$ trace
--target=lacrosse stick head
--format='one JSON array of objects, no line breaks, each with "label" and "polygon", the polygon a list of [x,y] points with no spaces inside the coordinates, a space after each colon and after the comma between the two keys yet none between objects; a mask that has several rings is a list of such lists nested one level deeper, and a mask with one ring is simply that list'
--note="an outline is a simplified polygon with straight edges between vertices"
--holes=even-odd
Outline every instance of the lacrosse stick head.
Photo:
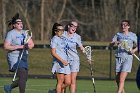
[{"label": "lacrosse stick head", "polygon": [[130,47],[129,49],[128,42],[127,40],[124,40],[120,42],[122,43],[119,44],[119,46],[121,49],[125,49],[126,51],[130,51],[131,49]]},{"label": "lacrosse stick head", "polygon": [[84,49],[86,56],[89,61],[91,61],[91,55],[92,49],[91,51],[91,46],[86,46]]},{"label": "lacrosse stick head", "polygon": [[30,40],[32,36],[32,32],[29,30],[24,30],[25,35],[24,44],[27,44],[29,40]]}]

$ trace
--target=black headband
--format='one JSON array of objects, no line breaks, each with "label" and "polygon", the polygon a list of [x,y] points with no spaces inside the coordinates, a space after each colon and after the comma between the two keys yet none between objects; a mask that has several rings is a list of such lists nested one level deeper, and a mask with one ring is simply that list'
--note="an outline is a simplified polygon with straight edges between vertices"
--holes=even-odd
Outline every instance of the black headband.
[{"label": "black headband", "polygon": [[14,17],[10,20],[8,22],[8,26],[14,24],[18,22],[17,19],[20,19],[19,14],[20,13],[16,13]]}]

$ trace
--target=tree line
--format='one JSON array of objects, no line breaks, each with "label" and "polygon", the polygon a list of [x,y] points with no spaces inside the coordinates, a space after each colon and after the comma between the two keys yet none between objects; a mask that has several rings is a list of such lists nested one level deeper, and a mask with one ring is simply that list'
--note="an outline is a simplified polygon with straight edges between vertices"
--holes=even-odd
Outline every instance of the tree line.
[{"label": "tree line", "polygon": [[0,23],[1,21],[0,30],[1,34],[0,35],[0,40],[3,40],[7,31],[8,31],[7,21],[11,19],[17,12],[19,12],[21,17],[22,17],[24,25],[24,28],[27,29],[31,30],[33,33],[33,39],[35,40],[46,41],[50,39],[52,26],[56,21],[65,25],[70,21],[73,20],[77,20],[79,24],[77,32],[79,34],[82,36],[82,40],[87,41],[110,41],[113,35],[119,31],[120,31],[120,24],[121,20],[126,19],[130,20],[131,24],[131,31],[135,33],[138,33],[140,28],[140,23],[139,25],[140,19],[140,0],[0,0]]}]

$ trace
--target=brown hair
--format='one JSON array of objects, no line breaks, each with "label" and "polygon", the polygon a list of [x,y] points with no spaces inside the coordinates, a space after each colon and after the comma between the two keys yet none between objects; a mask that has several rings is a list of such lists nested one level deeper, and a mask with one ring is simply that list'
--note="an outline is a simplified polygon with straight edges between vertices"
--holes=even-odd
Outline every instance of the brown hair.
[{"label": "brown hair", "polygon": [[129,27],[130,25],[130,21],[128,20],[122,20],[121,22],[121,26],[123,22],[127,22]]},{"label": "brown hair", "polygon": [[56,31],[57,31],[57,27],[59,26],[63,26],[63,25],[58,23],[54,23],[53,27],[52,28],[52,38],[54,36]]}]

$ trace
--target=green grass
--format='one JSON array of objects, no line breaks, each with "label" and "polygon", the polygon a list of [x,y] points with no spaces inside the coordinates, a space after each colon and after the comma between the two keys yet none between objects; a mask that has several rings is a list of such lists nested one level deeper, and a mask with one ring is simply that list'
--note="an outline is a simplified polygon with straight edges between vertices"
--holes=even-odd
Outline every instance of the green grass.
[{"label": "green grass", "polygon": [[[56,80],[54,79],[28,79],[26,90],[26,93],[48,93],[48,90],[53,89],[54,89],[56,84]],[[116,93],[117,88],[116,84],[114,80],[95,80],[96,86],[96,90],[97,92],[95,93]],[[93,93],[93,89],[92,82],[91,80],[77,80],[77,84],[76,93]],[[126,81],[125,86],[126,93],[138,93],[140,92],[137,87],[135,81]],[[12,78],[0,78],[0,93],[5,93],[3,89],[3,85],[8,84],[11,82]],[[19,93],[18,90],[18,88],[14,88],[16,89],[12,90],[12,93]],[[69,93],[69,91],[67,88],[67,93]]]},{"label": "green grass", "polygon": [[[46,48],[41,49],[39,48],[35,48],[30,51],[29,60],[29,74],[32,75],[51,75],[52,59],[52,57],[50,53],[50,49]],[[108,50],[94,50],[93,53],[92,59],[94,59],[93,63],[94,73],[95,77],[98,77],[109,78],[110,71],[109,73],[110,67],[110,51]],[[88,63],[84,55],[82,54],[80,54],[80,63],[81,63],[80,67],[80,71],[78,75],[81,76],[90,76],[90,72]],[[0,64],[0,74],[11,74],[8,71],[8,67],[6,59],[6,52],[2,49],[0,49],[0,59],[1,57]],[[136,74],[139,62],[134,58],[133,66],[131,75],[130,73],[128,77],[128,78],[132,78],[135,79]],[[111,74],[112,78],[114,78],[114,56],[112,57]],[[113,53],[112,55],[114,55]],[[113,52],[114,54],[114,51]]]},{"label": "green grass", "polygon": [[[105,42],[93,41],[95,42],[91,41],[83,41],[83,45],[109,45],[110,42]],[[49,41],[48,41],[44,40],[46,41],[35,40],[34,43],[37,44],[49,44],[51,42]]]}]

